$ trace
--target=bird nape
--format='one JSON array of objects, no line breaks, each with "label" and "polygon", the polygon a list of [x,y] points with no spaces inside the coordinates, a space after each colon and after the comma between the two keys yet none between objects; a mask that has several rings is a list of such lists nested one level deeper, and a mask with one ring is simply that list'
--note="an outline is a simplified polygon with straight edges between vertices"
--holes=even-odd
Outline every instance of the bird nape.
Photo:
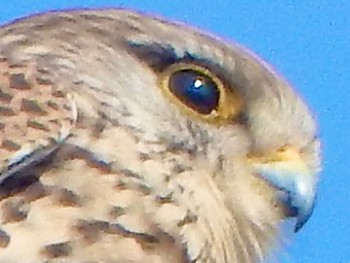
[{"label": "bird nape", "polygon": [[295,230],[299,230],[312,214],[316,194],[317,174],[320,167],[320,153],[315,120],[305,104],[288,83],[257,57],[239,45],[225,41],[188,26],[124,10],[106,9],[51,12],[20,19],[2,26],[0,34],[0,261],[10,263],[34,263],[52,262],[69,263],[102,262],[183,263],[187,262],[248,263],[264,261],[283,239],[282,223],[289,218],[295,218]]}]

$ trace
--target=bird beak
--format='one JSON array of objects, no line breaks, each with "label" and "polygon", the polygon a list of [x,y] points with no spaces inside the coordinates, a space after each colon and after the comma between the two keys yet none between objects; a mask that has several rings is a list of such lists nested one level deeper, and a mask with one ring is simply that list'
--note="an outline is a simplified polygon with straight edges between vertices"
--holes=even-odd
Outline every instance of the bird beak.
[{"label": "bird beak", "polygon": [[267,155],[253,155],[248,158],[253,168],[259,176],[265,179],[278,190],[279,198],[284,205],[288,212],[288,217],[296,217],[295,233],[296,232],[301,229],[311,216],[313,211],[316,197],[316,177],[314,173],[307,165],[300,155],[299,151],[293,148],[284,148],[276,152],[273,152]]}]

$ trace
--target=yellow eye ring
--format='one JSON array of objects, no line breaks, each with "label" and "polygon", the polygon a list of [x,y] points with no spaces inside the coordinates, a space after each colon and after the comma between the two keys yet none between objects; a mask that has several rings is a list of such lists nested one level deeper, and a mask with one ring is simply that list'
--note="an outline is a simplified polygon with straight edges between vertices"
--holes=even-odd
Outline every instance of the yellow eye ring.
[{"label": "yellow eye ring", "polygon": [[179,63],[173,64],[160,73],[159,80],[159,85],[164,94],[183,111],[186,113],[211,123],[221,124],[226,123],[238,116],[243,108],[243,103],[242,99],[237,92],[236,92],[217,76],[208,69],[197,64],[181,62]]}]

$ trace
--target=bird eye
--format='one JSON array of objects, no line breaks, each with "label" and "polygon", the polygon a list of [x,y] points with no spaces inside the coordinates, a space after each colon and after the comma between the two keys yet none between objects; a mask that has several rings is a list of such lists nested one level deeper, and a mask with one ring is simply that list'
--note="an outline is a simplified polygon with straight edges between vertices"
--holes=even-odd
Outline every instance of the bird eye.
[{"label": "bird eye", "polygon": [[169,89],[178,99],[191,108],[199,113],[204,114],[210,114],[214,110],[216,110],[219,102],[219,98],[220,94],[219,90],[215,82],[213,82],[211,78],[195,70],[183,69],[172,74],[169,79]]},{"label": "bird eye", "polygon": [[240,97],[233,90],[226,86],[222,80],[208,69],[196,64],[188,63],[178,63],[170,66],[161,74],[160,81],[160,85],[165,94],[169,96],[171,100],[177,104],[188,113],[189,112],[198,116],[208,121],[221,121],[230,119],[239,114],[242,108],[242,103]]}]

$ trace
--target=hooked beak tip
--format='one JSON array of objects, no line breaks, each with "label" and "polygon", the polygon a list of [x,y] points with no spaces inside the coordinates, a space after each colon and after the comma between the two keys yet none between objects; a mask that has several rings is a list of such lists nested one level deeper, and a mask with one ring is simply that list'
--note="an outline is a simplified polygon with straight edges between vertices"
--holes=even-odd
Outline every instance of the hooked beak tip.
[{"label": "hooked beak tip", "polygon": [[[263,178],[278,190],[279,201],[283,204],[287,211],[287,217],[296,217],[296,222],[294,232],[298,232],[306,223],[310,218],[314,210],[316,198],[316,175],[308,169],[305,163],[298,154],[290,155],[290,148],[286,152],[279,152],[277,158],[266,161],[266,157],[262,162],[260,158],[252,158],[251,163],[257,174],[259,176]],[[285,158],[291,156],[294,158]]]},{"label": "hooked beak tip", "polygon": [[309,199],[310,201],[305,204],[300,204],[297,209],[295,218],[296,216],[296,224],[294,230],[294,232],[297,232],[301,230],[302,228],[308,221],[311,217],[313,213],[316,202],[316,197],[314,197]]}]

